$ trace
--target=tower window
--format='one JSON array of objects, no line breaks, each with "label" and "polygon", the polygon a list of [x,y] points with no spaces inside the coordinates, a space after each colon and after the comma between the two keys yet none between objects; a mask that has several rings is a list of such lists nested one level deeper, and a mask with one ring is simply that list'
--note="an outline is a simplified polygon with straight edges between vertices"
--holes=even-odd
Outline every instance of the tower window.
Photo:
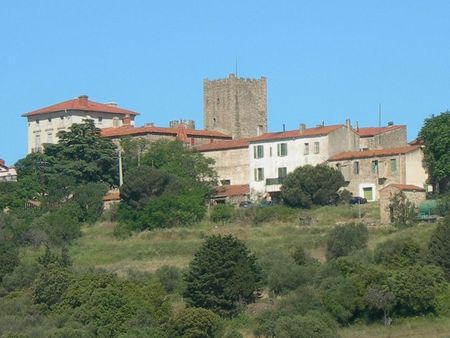
[{"label": "tower window", "polygon": [[220,104],[220,98],[217,98],[217,104]]}]

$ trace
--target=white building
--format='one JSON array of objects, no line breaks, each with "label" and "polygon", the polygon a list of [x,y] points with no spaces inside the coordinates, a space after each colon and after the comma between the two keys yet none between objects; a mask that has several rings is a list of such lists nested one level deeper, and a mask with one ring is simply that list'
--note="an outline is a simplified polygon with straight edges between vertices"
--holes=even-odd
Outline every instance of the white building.
[{"label": "white building", "polygon": [[57,133],[62,130],[67,131],[72,124],[77,123],[83,123],[83,120],[88,119],[94,120],[96,126],[100,128],[119,127],[125,125],[134,125],[134,118],[138,113],[118,107],[116,103],[99,103],[88,100],[88,96],[82,95],[77,98],[36,110],[21,115],[27,118],[28,153],[39,151],[43,143],[58,143]]},{"label": "white building", "polygon": [[0,159],[0,182],[17,181],[17,174],[15,168],[6,166],[5,163],[6,162],[2,159]]},{"label": "white building", "polygon": [[264,134],[249,141],[249,175],[250,191],[252,198],[261,198],[276,197],[279,193],[283,179],[291,172],[299,166],[303,166],[308,164],[313,165],[324,163],[331,157],[344,151],[352,151],[359,150],[359,136],[351,127],[349,120],[345,125],[320,126],[306,129],[304,124],[301,124],[298,130],[276,133]]}]

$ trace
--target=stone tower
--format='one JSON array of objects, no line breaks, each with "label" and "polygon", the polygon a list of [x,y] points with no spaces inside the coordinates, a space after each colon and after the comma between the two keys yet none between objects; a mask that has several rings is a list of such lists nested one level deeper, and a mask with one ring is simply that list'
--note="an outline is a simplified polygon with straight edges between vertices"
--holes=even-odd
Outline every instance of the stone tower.
[{"label": "stone tower", "polygon": [[227,79],[211,80],[205,79],[203,84],[204,88],[204,128],[207,130],[215,130],[220,131],[231,136],[235,139],[250,137],[259,135],[267,131],[267,109],[266,78],[255,79],[237,78],[234,74],[230,74]]}]

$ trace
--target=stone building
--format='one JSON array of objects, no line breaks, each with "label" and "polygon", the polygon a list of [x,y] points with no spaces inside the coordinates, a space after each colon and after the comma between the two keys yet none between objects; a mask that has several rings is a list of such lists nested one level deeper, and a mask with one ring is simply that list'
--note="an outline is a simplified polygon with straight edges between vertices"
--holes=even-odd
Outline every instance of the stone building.
[{"label": "stone building", "polygon": [[356,131],[360,137],[360,149],[363,150],[382,149],[399,147],[403,147],[407,145],[407,140],[406,125],[390,125],[385,127],[368,127],[362,128],[356,127]]},{"label": "stone building", "polygon": [[89,100],[87,95],[82,95],[77,98],[32,111],[21,115],[27,118],[28,153],[40,151],[43,143],[58,143],[57,133],[62,130],[67,131],[72,124],[77,123],[83,123],[83,119],[93,119],[97,128],[119,127],[123,125],[133,125],[135,116],[139,113],[118,107],[116,103],[99,103]]},{"label": "stone building", "polygon": [[379,190],[380,200],[379,204],[380,212],[380,219],[382,224],[387,224],[392,222],[392,210],[390,210],[389,206],[391,198],[396,194],[400,192],[404,193],[407,199],[417,207],[424,201],[426,200],[426,192],[424,188],[413,185],[397,184],[390,184]]},{"label": "stone building", "polygon": [[17,174],[15,168],[6,166],[5,161],[2,159],[0,159],[0,182],[17,181]]},{"label": "stone building", "polygon": [[234,74],[230,74],[227,79],[211,80],[205,79],[203,84],[204,98],[204,128],[207,130],[216,130],[232,136],[235,140],[259,135],[267,131],[267,107],[266,78],[255,79],[237,78]]},{"label": "stone building", "polygon": [[405,184],[418,186],[423,188],[427,187],[427,174],[423,164],[423,152],[420,146],[408,146],[402,147],[372,150],[343,152],[332,157],[328,160],[329,165],[339,168],[348,184],[347,189],[355,196],[360,196],[365,198],[369,201],[375,201],[379,199],[378,191],[382,188],[392,183],[397,184]]}]

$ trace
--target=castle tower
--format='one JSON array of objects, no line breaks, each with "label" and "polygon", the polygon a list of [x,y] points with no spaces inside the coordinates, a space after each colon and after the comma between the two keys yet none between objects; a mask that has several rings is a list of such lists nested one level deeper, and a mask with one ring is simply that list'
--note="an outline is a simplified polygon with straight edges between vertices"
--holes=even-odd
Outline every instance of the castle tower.
[{"label": "castle tower", "polygon": [[231,136],[235,139],[250,137],[259,135],[267,131],[267,109],[266,78],[254,79],[236,78],[235,74],[230,74],[227,79],[211,80],[205,79],[203,84],[204,88],[204,129],[220,131]]}]

